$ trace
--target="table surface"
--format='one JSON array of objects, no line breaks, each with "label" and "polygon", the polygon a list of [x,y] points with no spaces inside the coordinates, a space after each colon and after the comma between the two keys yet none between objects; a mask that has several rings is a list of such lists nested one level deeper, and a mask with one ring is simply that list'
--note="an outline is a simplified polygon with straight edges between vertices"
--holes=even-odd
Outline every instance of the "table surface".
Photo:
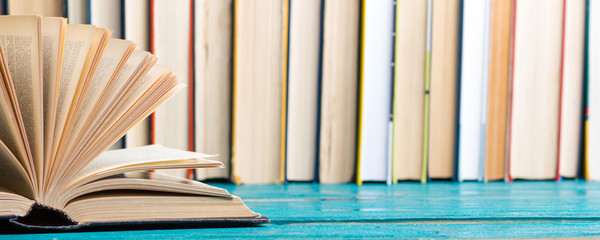
[{"label": "table surface", "polygon": [[426,184],[414,183],[400,183],[395,185],[375,184],[366,184],[359,186],[353,184],[323,185],[304,183],[295,183],[284,185],[249,185],[211,184],[228,189],[232,193],[241,197],[251,209],[271,219],[271,223],[257,227],[241,227],[235,228],[158,230],[12,235],[2,235],[1,239],[97,239],[116,238],[139,239],[180,239],[216,237],[221,238],[343,238],[503,238],[600,237],[600,182],[570,181],[557,182],[543,181],[524,181],[509,183],[500,182],[480,183],[471,182],[463,183],[435,182]]}]

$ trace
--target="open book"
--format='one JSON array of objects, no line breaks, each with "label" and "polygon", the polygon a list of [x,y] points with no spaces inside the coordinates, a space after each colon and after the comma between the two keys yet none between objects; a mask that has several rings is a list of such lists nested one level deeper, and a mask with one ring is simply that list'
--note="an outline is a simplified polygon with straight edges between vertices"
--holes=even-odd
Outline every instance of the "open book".
[{"label": "open book", "polygon": [[[0,16],[0,218],[15,224],[25,226],[68,225],[73,227],[101,223],[105,225],[133,222],[165,222],[184,219],[189,222],[210,219],[247,219],[255,224],[269,220],[249,210],[238,197],[232,196],[225,190],[189,180],[143,172],[156,169],[222,167],[221,163],[207,159],[207,155],[153,146],[104,152],[134,125],[142,120],[183,87],[169,69],[155,64],[157,60],[152,54],[135,50],[135,42],[110,38],[111,31],[90,25],[67,24],[66,19],[35,16]],[[40,215],[48,216],[53,210],[66,217],[61,221],[35,219]]]}]

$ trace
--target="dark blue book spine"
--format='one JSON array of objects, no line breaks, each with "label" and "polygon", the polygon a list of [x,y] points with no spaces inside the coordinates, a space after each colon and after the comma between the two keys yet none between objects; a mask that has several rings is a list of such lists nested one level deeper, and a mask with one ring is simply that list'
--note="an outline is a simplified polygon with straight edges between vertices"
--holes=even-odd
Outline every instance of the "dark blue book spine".
[{"label": "dark blue book spine", "polygon": [[454,165],[452,181],[458,181],[459,169],[459,162],[460,158],[459,154],[460,138],[460,108],[461,110],[460,101],[461,94],[462,58],[462,52],[463,30],[463,17],[464,0],[459,0],[458,27],[457,50],[457,60],[456,68],[457,66],[456,77],[457,86],[456,99],[455,127],[455,132],[454,161]]},{"label": "dark blue book spine", "polygon": [[320,22],[319,51],[318,77],[317,90],[317,101],[316,134],[316,138],[315,145],[316,143],[315,152],[315,165],[314,182],[317,183],[319,182],[319,174],[320,170],[319,166],[320,144],[320,131],[321,109],[322,79],[323,51],[324,21],[325,5],[324,0],[321,0]]}]

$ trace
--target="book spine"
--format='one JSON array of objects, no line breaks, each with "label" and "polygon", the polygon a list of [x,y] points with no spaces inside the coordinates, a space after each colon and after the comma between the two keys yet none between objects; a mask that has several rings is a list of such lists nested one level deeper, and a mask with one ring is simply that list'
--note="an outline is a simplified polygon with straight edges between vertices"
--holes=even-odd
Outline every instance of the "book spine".
[{"label": "book spine", "polygon": [[456,101],[455,124],[455,135],[454,158],[454,165],[452,181],[457,182],[463,179],[458,175],[461,174],[459,170],[460,146],[460,126],[461,128],[460,119],[461,102],[462,66],[462,56],[463,32],[464,10],[464,0],[459,0],[458,27],[457,51],[456,78]]},{"label": "book spine", "polygon": [[362,162],[361,155],[362,141],[361,141],[363,126],[362,115],[363,117],[364,81],[364,69],[365,39],[365,29],[366,19],[365,15],[366,7],[366,1],[362,0],[361,3],[361,7],[359,19],[360,19],[360,28],[359,32],[360,36],[359,41],[359,68],[358,99],[357,129],[356,158],[356,166],[355,170],[356,182],[358,185],[362,185],[361,170],[361,166]]},{"label": "book spine", "polygon": [[426,183],[428,180],[428,169],[429,147],[429,126],[430,94],[431,59],[432,33],[432,28],[433,18],[432,14],[433,8],[433,0],[428,0],[427,7],[427,37],[425,65],[425,81],[424,104],[424,120],[423,143],[423,151],[421,179],[421,183]]},{"label": "book spine", "polygon": [[322,86],[323,58],[324,26],[325,4],[325,0],[321,0],[320,12],[320,16],[319,45],[319,56],[317,86],[317,103],[316,120],[315,118],[316,123],[315,156],[315,168],[313,182],[316,183],[320,182],[319,175],[320,170],[319,166],[320,156],[320,138],[321,124],[320,126],[321,118]]},{"label": "book spine", "polygon": [[484,35],[484,46],[483,57],[484,61],[482,65],[483,69],[483,73],[482,77],[483,81],[482,87],[481,110],[480,148],[479,163],[480,163],[478,181],[483,182],[485,179],[486,159],[486,155],[487,147],[486,149],[487,129],[487,117],[488,119],[487,110],[489,93],[488,92],[489,84],[490,56],[491,20],[491,10],[492,0],[485,0],[485,9],[486,13],[484,14],[485,18]]},{"label": "book spine", "polygon": [[[154,38],[155,32],[154,20],[155,6],[155,0],[149,0],[149,10],[150,22],[149,26],[150,30],[149,39],[150,49],[150,53],[155,54],[155,36]],[[156,121],[156,113],[154,112],[150,115],[149,122],[150,120],[149,129],[150,137],[149,141],[152,145],[156,143],[155,129]]]},{"label": "book spine", "polygon": [[[513,90],[512,86],[514,86],[513,79],[514,81],[514,71],[513,71],[510,78],[509,83],[509,114],[507,124],[508,124],[507,145],[507,169],[506,167],[507,175],[507,181],[512,183],[513,179],[510,173],[511,169],[510,170],[511,164],[511,145],[512,127],[511,125],[512,119],[513,101],[514,103],[513,94]],[[513,16],[512,29],[512,33],[511,40],[512,44],[511,65],[510,63],[511,69],[514,69],[515,55],[516,44],[515,39],[516,32],[517,12],[517,0],[515,0],[513,6],[513,10],[512,12]]]},{"label": "book spine", "polygon": [[589,153],[590,149],[589,142],[589,106],[590,84],[590,68],[589,64],[590,58],[590,52],[589,54],[590,44],[590,8],[591,0],[586,0],[586,25],[585,50],[585,62],[584,66],[585,66],[584,72],[585,76],[584,91],[584,112],[583,116],[584,122],[584,131],[583,164],[581,165],[583,170],[581,175],[587,180],[590,180],[589,167]]},{"label": "book spine", "polygon": [[290,4],[290,0],[283,0],[283,14],[282,18],[283,20],[282,26],[283,30],[282,35],[282,57],[283,61],[282,68],[282,88],[281,121],[280,151],[280,172],[279,183],[286,182],[287,179],[285,174],[286,170],[286,158],[287,114],[287,109],[288,103],[287,99],[288,93],[288,86],[289,48],[289,42]]},{"label": "book spine", "polygon": [[559,93],[558,116],[558,130],[557,149],[557,153],[556,164],[557,162],[555,181],[561,181],[560,169],[560,165],[561,161],[560,157],[561,153],[562,123],[563,109],[562,107],[564,99],[563,98],[563,93],[565,81],[564,80],[564,69],[565,61],[564,57],[565,53],[565,41],[566,19],[566,15],[567,1],[565,0],[563,2],[563,12],[562,31],[561,42],[562,40],[561,53],[560,82]]},{"label": "book spine", "polygon": [[289,101],[287,101],[287,96],[289,96],[289,70],[290,54],[289,56],[290,47],[291,17],[291,12],[292,0],[287,0],[287,20],[287,35],[284,42],[287,43],[283,46],[287,46],[285,53],[285,60],[286,62],[284,70],[285,78],[283,82],[283,89],[282,94],[285,101],[282,102],[282,151],[281,156],[282,162],[281,166],[282,170],[281,176],[282,175],[284,179],[284,183],[288,183],[288,178],[286,169],[288,165],[287,153],[288,145],[287,137],[288,135]]}]

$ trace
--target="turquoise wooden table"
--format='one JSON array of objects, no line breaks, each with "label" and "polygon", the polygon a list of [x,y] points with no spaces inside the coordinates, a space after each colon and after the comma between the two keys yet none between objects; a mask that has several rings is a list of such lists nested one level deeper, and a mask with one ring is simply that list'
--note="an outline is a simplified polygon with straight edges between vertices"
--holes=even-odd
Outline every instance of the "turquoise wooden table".
[{"label": "turquoise wooden table", "polygon": [[228,228],[218,229],[191,229],[42,234],[16,235],[0,235],[0,239],[104,239],[108,238],[145,239],[234,238],[376,238],[503,238],[600,237],[600,184],[581,181],[545,182],[483,183],[458,183],[437,182],[425,184],[415,183],[402,183],[390,186],[382,184],[366,184],[359,186],[353,184],[333,185],[301,184],[275,185],[246,185],[212,184],[225,188],[242,198],[250,208],[270,218],[272,223],[259,227]]}]

